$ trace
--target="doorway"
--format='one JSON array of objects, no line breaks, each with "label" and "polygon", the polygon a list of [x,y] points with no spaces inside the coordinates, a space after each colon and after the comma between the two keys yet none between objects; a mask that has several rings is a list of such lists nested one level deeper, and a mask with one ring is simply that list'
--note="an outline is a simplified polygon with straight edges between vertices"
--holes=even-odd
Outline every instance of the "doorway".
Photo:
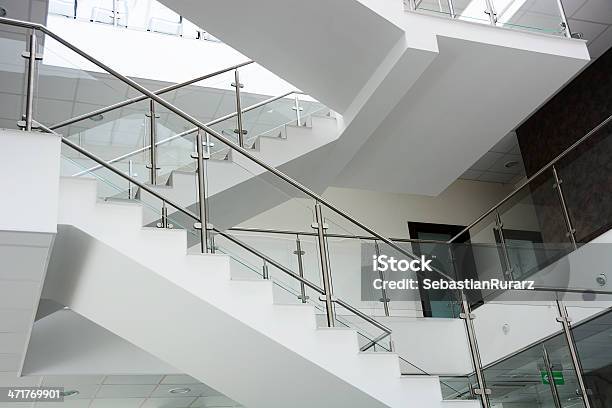
[{"label": "doorway", "polygon": [[[449,276],[456,280],[471,279],[477,279],[474,257],[468,245],[461,245],[469,242],[470,237],[468,232],[463,233],[454,243],[453,249],[458,249],[461,253],[461,268],[457,268],[451,256],[450,247],[446,242],[463,231],[464,227],[457,225],[412,222],[408,222],[409,235],[412,239],[438,241],[442,243],[428,242],[412,242],[412,251],[417,255],[424,255],[433,259],[432,265]],[[442,290],[423,290],[423,279],[439,280],[439,275],[435,272],[425,272],[418,276],[419,284],[419,291],[424,317],[457,318],[461,312],[461,306],[458,300],[456,291]],[[467,295],[472,307],[478,306],[483,301],[480,292],[472,290]]]}]

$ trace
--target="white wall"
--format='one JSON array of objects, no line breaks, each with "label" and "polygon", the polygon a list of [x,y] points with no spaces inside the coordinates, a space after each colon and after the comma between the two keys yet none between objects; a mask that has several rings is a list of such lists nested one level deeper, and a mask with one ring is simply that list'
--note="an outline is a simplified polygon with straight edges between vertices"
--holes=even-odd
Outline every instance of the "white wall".
[{"label": "white wall", "polygon": [[60,140],[59,136],[44,133],[0,129],[0,183],[4,192],[0,205],[0,230],[54,233],[56,232],[58,200],[60,160]]},{"label": "white wall", "polygon": [[[363,190],[330,187],[322,195],[338,207],[385,236],[400,238],[408,237],[407,221],[412,221],[466,225],[503,198],[508,192],[509,187],[500,184],[458,180],[438,197],[375,192]],[[369,260],[364,262],[361,241],[352,239],[329,238],[328,242],[334,290],[336,296],[372,315],[383,316],[382,303],[362,300],[361,285],[362,267],[370,267]],[[247,228],[280,229],[300,231],[312,231],[310,226],[313,221],[312,201],[294,198],[239,225]],[[265,235],[254,233],[236,233],[238,237],[294,271],[298,271],[294,236],[282,235]],[[320,272],[315,237],[301,236],[302,248],[306,253],[303,258],[305,277],[320,286]],[[261,269],[261,261],[223,239],[218,239],[216,243],[233,255],[241,257],[251,268],[234,261],[236,268],[242,273],[253,276]],[[405,300],[390,301],[391,315],[396,316],[422,316],[422,309],[418,294],[411,291]],[[296,301],[295,293],[299,293],[299,287],[293,279],[286,278],[282,272],[271,270],[272,276],[283,283],[285,289],[276,287],[276,301],[291,303]],[[365,231],[355,227],[329,211],[324,211],[330,232],[343,234],[368,235]],[[312,298],[317,298],[316,294],[306,291]]]},{"label": "white wall", "polygon": [[[467,225],[507,195],[511,190],[510,186],[494,183],[487,183],[465,180],[457,180],[437,197],[407,194],[385,193],[357,189],[330,187],[323,193],[323,197],[358,220],[375,229],[381,234],[396,238],[408,238],[407,221],[447,224]],[[283,227],[304,230],[309,229],[313,204],[311,200],[294,199],[263,213],[240,225],[241,227],[276,228]],[[325,210],[325,215],[330,217],[330,229],[339,232],[344,231],[357,234],[365,234],[342,219],[337,215]]]}]

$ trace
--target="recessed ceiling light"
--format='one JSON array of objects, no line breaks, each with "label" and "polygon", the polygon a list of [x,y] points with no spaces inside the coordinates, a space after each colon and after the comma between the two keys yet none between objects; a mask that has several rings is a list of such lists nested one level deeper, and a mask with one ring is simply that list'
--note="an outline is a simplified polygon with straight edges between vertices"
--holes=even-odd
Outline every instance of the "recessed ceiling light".
[{"label": "recessed ceiling light", "polygon": [[174,388],[169,390],[169,393],[174,394],[185,394],[190,392],[192,390],[189,388],[185,387],[183,388]]},{"label": "recessed ceiling light", "polygon": [[66,391],[62,391],[61,394],[62,396],[67,397],[74,396],[79,394],[79,391],[77,390],[64,390]]},{"label": "recessed ceiling light", "polygon": [[92,121],[97,122],[101,121],[105,118],[104,117],[102,114],[98,114],[91,117],[90,118]]},{"label": "recessed ceiling light", "polygon": [[512,168],[517,166],[519,163],[518,161],[514,160],[510,161],[509,161],[504,164],[504,167],[508,168]]},{"label": "recessed ceiling light", "polygon": [[0,17],[5,17],[7,15],[7,11],[4,7],[0,7]]}]

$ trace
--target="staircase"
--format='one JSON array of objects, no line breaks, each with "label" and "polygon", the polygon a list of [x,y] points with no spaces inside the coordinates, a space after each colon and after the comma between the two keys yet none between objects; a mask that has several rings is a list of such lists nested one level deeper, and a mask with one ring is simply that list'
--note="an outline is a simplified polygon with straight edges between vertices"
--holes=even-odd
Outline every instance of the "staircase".
[{"label": "staircase", "polygon": [[[247,407],[406,407],[479,406],[473,401],[442,401],[439,379],[431,375],[401,376],[398,354],[367,352],[360,345],[360,330],[350,326],[343,328],[318,328],[317,308],[309,304],[275,304],[274,279],[244,279],[233,272],[229,255],[192,254],[186,249],[190,243],[187,230],[147,227],[158,218],[145,216],[145,206],[150,205],[144,191],[138,192],[141,203],[99,201],[96,180],[72,178],[61,180],[58,200],[50,194],[39,195],[58,203],[58,230],[42,297],[63,305],[172,366],[206,383]],[[308,180],[315,179],[331,166],[339,170],[363,144],[367,135],[385,110],[408,120],[444,92],[444,81],[455,75],[440,69],[447,66],[465,68],[485,47],[463,44],[472,40],[465,39],[438,44],[451,50],[446,59],[437,59],[425,82],[415,84],[423,72],[412,72],[407,87],[419,90],[415,94],[423,104],[403,116],[404,108],[412,99],[389,98],[376,86],[369,88],[372,94],[357,96],[359,106],[349,105],[346,117],[341,119],[344,141],[330,145],[330,136],[318,141],[311,131],[321,125],[335,141],[337,125],[331,118],[313,118],[312,129],[287,127],[287,142],[259,137],[252,160],[268,163],[259,170],[249,161],[229,156],[229,160],[208,162],[209,197],[231,217],[212,220],[221,230],[261,211],[256,205],[242,213],[231,206],[253,198],[264,200],[266,209],[276,201],[267,196],[282,183],[268,180],[268,174],[276,177],[315,200],[321,267],[323,271],[327,310],[331,316],[334,306],[342,305],[341,300],[332,298],[330,277],[326,276],[325,221],[321,208],[326,200],[277,171],[274,167],[311,170],[307,160],[332,155],[336,160],[324,160]],[[169,200],[193,207],[193,173],[173,169],[166,187],[156,187]],[[551,86],[582,64],[579,46],[575,46],[574,60],[549,75],[547,82],[538,91]],[[194,125],[213,133],[207,126],[186,115],[129,79],[121,78],[125,82]],[[371,158],[381,158],[381,145],[402,153],[401,144],[378,144]],[[102,160],[65,139],[64,143],[101,165]],[[370,324],[377,323],[371,317],[345,304],[345,308]],[[531,58],[528,51],[521,67],[526,68],[548,59]],[[346,215],[348,220],[384,242],[391,242]],[[347,143],[346,130],[360,128],[360,138]],[[424,59],[415,62],[423,69],[427,68],[432,54],[426,50]],[[376,115],[363,114],[384,99],[385,103]],[[384,87],[389,92],[392,74],[382,72]],[[321,184],[306,182],[315,189],[329,184],[329,178],[319,178]],[[456,54],[452,44],[466,45],[466,54]],[[272,190],[262,190],[253,180],[263,180]],[[427,146],[416,144],[414,152],[428,152]],[[403,133],[424,123],[415,120]],[[208,219],[201,214],[193,217],[204,224]],[[118,177],[123,171],[105,167]],[[470,140],[458,140],[465,146],[473,147]],[[228,164],[247,174],[227,169]],[[394,129],[387,127],[386,135],[393,135]],[[439,82],[430,89],[427,85],[433,80]],[[496,50],[488,58],[500,57]],[[538,100],[537,96],[530,99],[526,105]],[[481,135],[486,126],[474,132]],[[479,388],[484,392],[484,383],[480,381]]]},{"label": "staircase", "polygon": [[43,296],[62,304],[171,365],[206,383],[247,407],[377,407],[478,407],[475,401],[442,401],[438,378],[433,376],[400,376],[398,355],[391,353],[359,352],[357,331],[345,328],[317,328],[313,306],[275,304],[272,293],[273,282],[269,280],[240,280],[231,278],[228,256],[188,254],[186,231],[142,227],[143,211],[139,204],[98,202],[96,181],[63,177],[60,182],[59,231],[50,264]]},{"label": "staircase", "polygon": [[[223,41],[287,80],[342,115],[341,134],[333,150],[333,160],[323,163],[310,163],[316,170],[303,175],[305,185],[310,183],[309,177],[325,177],[327,185],[401,193],[438,195],[485,153],[564,85],[588,63],[589,55],[584,41],[445,18],[408,11],[401,0],[341,0],[332,2],[319,0],[305,2],[278,0],[247,2],[212,0],[205,3],[192,0],[161,0],[165,5],[211,32]],[[435,172],[423,172],[433,162],[437,163]]]},{"label": "staircase", "polygon": [[[230,228],[293,197],[291,193],[281,194],[277,190],[283,187],[272,177],[268,177],[264,169],[243,156],[222,150],[220,155],[214,155],[207,162],[207,172],[209,205],[214,213],[214,224],[222,229]],[[252,153],[257,158],[283,171],[298,162],[302,156],[310,154],[319,155],[327,153],[339,134],[337,120],[333,115],[320,113],[309,116],[303,127],[292,124],[261,134],[251,142],[253,147]],[[195,159],[192,163],[172,171],[160,177],[167,180],[162,186],[153,186],[154,190],[193,212],[197,213],[196,195],[197,175],[195,171]],[[180,225],[189,226],[191,222],[179,212],[169,209],[171,218]],[[157,201],[148,193],[137,188],[136,195],[139,199],[149,203]],[[156,224],[159,220],[155,213],[147,212],[145,216],[145,224]],[[244,197],[259,197],[248,205],[244,205]],[[321,192],[325,186],[316,184],[312,186],[315,191]],[[183,151],[182,155],[188,157],[189,151]],[[213,211],[216,209],[225,209],[222,211]]]}]

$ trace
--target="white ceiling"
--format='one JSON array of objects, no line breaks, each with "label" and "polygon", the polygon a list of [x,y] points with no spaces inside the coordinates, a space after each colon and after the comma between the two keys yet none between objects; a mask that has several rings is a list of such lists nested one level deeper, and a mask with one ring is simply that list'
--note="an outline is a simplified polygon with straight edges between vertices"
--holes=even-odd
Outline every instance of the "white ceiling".
[{"label": "white ceiling", "polygon": [[[66,397],[63,403],[0,404],[0,408],[7,407],[42,407],[133,408],[238,407],[237,403],[197,380],[186,375],[114,334],[68,309],[62,308],[41,318],[34,325],[22,377],[18,378],[16,373],[4,372],[0,369],[0,387],[21,385],[64,387],[65,391],[76,390],[79,394]],[[189,388],[183,393],[173,393],[169,391],[179,388]]]},{"label": "white ceiling", "polygon": [[568,23],[572,32],[577,33],[582,33],[588,42],[588,47],[592,57],[597,58],[612,46],[612,2],[608,0],[562,0],[569,19]]},{"label": "white ceiling", "polygon": [[[507,184],[514,184],[525,176],[524,164],[520,152],[517,137],[515,132],[511,132],[486,153],[459,177],[462,179]],[[516,166],[508,167],[505,165],[510,162],[516,162]]]},{"label": "white ceiling", "polygon": [[[78,395],[64,397],[64,402],[10,403],[0,403],[0,408],[39,407],[72,408],[182,408],[237,407],[240,405],[187,375],[166,375],[162,373],[155,375],[72,375],[50,376],[28,376],[19,378],[9,375],[0,373],[0,386],[64,387],[65,391],[72,390],[78,390]],[[170,389],[189,388],[188,392],[181,394],[170,393]]]}]

